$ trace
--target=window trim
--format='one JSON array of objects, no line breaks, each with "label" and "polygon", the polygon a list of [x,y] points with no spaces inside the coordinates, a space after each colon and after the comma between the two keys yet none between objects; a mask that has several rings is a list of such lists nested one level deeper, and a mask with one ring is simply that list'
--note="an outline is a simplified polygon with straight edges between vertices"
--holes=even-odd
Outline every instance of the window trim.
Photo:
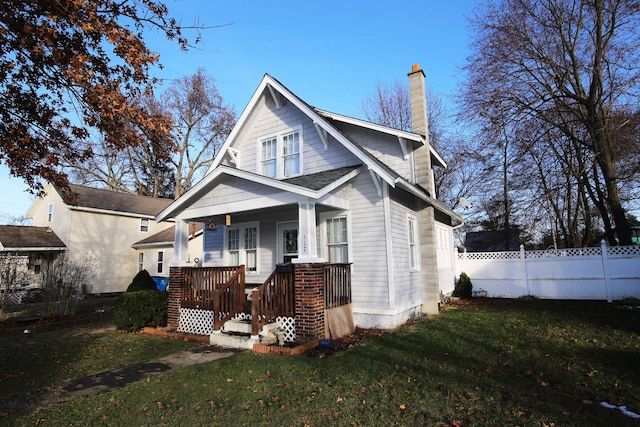
[{"label": "window trim", "polygon": [[[416,216],[407,214],[407,237],[408,253],[409,271],[414,272],[420,271],[420,262],[419,239],[417,220]],[[413,224],[413,231],[411,225],[411,224]]]},{"label": "window trim", "polygon": [[333,219],[344,218],[346,219],[347,234],[347,263],[353,262],[353,242],[351,218],[351,211],[333,211],[331,212],[319,213],[319,225],[318,223],[319,236],[318,241],[320,246],[320,250],[319,252],[323,258],[329,262],[329,247],[327,235],[327,220]]},{"label": "window trim", "polygon": [[139,232],[144,233],[148,233],[150,230],[150,220],[147,218],[140,218],[139,231]]},{"label": "window trim", "polygon": [[157,274],[164,274],[164,251],[158,251],[157,253],[157,257],[156,270]]},{"label": "window trim", "polygon": [[[257,139],[256,169],[258,174],[276,179],[283,179],[303,175],[303,149],[304,145],[303,128],[302,124]],[[291,154],[284,155],[285,148],[284,138],[298,132],[298,173],[285,176],[285,159],[293,155]],[[265,175],[263,166],[265,162],[262,157],[263,152],[262,148],[264,143],[272,140],[276,140],[275,171],[275,176]],[[273,161],[271,158],[269,162]]]},{"label": "window trim", "polygon": [[[224,227],[223,244],[223,257],[225,265],[231,265],[230,257],[230,253],[228,245],[228,232],[231,230],[239,230],[238,241],[238,265],[245,265],[245,272],[252,275],[260,273],[260,221],[252,221],[250,222],[240,223]],[[247,266],[247,250],[245,247],[245,230],[251,228],[256,228],[256,245],[255,249],[256,265],[256,270],[254,271],[249,270]]]}]

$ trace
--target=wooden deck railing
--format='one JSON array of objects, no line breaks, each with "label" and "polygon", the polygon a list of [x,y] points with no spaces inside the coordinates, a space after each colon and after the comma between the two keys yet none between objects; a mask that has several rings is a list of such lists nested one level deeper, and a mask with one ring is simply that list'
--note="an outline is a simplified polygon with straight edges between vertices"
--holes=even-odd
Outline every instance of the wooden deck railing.
[{"label": "wooden deck railing", "polygon": [[214,289],[214,330],[219,330],[225,322],[244,310],[246,300],[245,289],[245,270],[243,265],[235,274],[231,276],[226,284],[218,289]]},{"label": "wooden deck railing", "polygon": [[282,316],[295,317],[295,292],[293,268],[277,268],[261,286],[252,292],[252,335],[258,335],[263,326],[271,322],[278,316]]},{"label": "wooden deck railing", "polygon": [[325,309],[328,309],[337,307],[351,303],[351,277],[350,270],[351,264],[326,264],[324,267],[325,304]]},{"label": "wooden deck railing", "polygon": [[[245,301],[240,304],[239,296],[244,298],[245,276],[245,266],[233,266],[231,267],[183,267],[180,273],[181,286],[180,307],[185,308],[212,310],[227,310],[234,304],[238,304],[241,310]],[[233,291],[228,285],[233,282]]]}]

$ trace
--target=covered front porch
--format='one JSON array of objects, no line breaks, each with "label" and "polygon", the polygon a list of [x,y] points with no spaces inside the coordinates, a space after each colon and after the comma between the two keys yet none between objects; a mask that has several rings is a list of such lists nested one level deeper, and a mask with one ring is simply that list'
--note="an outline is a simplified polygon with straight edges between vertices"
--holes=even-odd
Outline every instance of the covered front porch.
[{"label": "covered front porch", "polygon": [[234,341],[240,348],[253,348],[254,344],[289,346],[316,342],[353,331],[353,322],[350,318],[351,290],[350,264],[308,263],[289,263],[278,265],[266,281],[258,286],[246,285],[246,266],[218,267],[172,267],[169,288],[169,329],[197,335],[210,335],[212,344],[224,342],[230,347]]}]

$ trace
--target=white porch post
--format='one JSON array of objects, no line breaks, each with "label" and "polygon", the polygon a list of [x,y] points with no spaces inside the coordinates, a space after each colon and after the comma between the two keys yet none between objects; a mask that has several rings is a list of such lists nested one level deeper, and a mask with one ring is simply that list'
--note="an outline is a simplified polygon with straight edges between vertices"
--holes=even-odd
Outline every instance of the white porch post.
[{"label": "white porch post", "polygon": [[299,222],[298,245],[298,258],[292,261],[296,263],[303,263],[324,262],[324,260],[319,258],[317,249],[316,226],[317,228],[316,217],[315,202],[307,200],[307,201],[298,203],[299,207]]},{"label": "white porch post", "polygon": [[187,264],[188,256],[189,228],[189,223],[185,221],[181,220],[176,220],[174,240],[174,253],[173,266],[183,266]]}]

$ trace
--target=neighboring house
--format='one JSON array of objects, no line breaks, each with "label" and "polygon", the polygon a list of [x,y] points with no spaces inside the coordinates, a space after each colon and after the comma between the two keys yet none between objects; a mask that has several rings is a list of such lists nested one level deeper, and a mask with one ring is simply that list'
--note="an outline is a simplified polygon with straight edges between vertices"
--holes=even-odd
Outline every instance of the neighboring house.
[{"label": "neighboring house", "polygon": [[518,229],[510,229],[508,230],[498,230],[471,232],[467,232],[465,238],[465,250],[468,252],[487,252],[510,251],[518,251],[520,248],[520,235]]},{"label": "neighboring house", "polygon": [[[147,270],[151,276],[169,278],[170,266],[173,261],[174,255],[173,247],[175,234],[175,226],[171,226],[159,232],[135,243],[131,246],[137,250],[137,271]],[[187,254],[187,263],[193,266],[197,266],[202,265],[201,259],[202,255],[202,238],[203,230],[201,224],[192,223],[189,235],[189,248]]]},{"label": "neighboring house", "polygon": [[171,200],[147,197],[70,184],[71,191],[75,196],[75,204],[64,202],[62,192],[50,184],[46,185],[43,197],[37,197],[25,216],[32,219],[33,226],[50,227],[66,246],[68,256],[72,259],[79,259],[87,254],[95,258],[97,270],[93,281],[85,286],[90,294],[120,292],[125,291],[138,270],[138,251],[131,245],[174,225],[170,223],[156,223],[154,216],[171,204]]},{"label": "neighboring house", "polygon": [[[44,227],[9,225],[0,225],[0,257],[2,257],[2,268],[8,268],[11,262],[15,261],[20,282],[12,284],[16,286],[31,285],[38,286],[42,284],[43,274],[49,263],[53,262],[55,258],[66,250],[66,246],[50,227]],[[5,284],[1,283],[3,288]]]},{"label": "neighboring house", "polygon": [[265,75],[205,177],[155,218],[160,222],[176,220],[174,266],[190,266],[188,246],[189,223],[205,223],[202,266],[209,267],[245,265],[247,282],[263,283],[279,264],[351,263],[352,312],[357,327],[393,327],[419,313],[437,313],[441,294],[453,291],[453,226],[463,220],[436,199],[432,166],[444,167],[445,163],[429,144],[424,75],[418,65],[409,74],[414,132],[401,131],[311,107],[270,75]]}]

